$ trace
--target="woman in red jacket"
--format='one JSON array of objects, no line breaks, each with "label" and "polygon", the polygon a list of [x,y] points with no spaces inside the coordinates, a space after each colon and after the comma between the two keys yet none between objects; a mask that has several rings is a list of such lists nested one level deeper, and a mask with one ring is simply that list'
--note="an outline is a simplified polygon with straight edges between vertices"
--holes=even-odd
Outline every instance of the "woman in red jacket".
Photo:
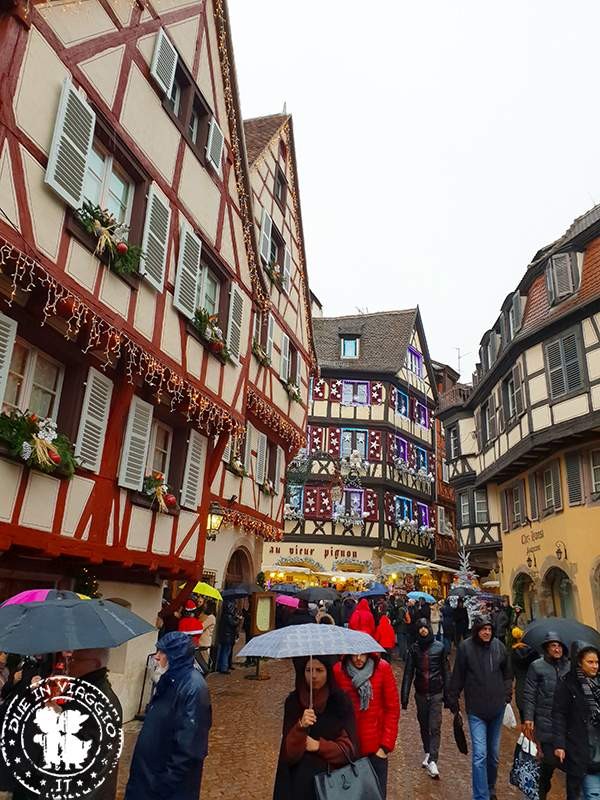
[{"label": "woman in red jacket", "polygon": [[383,647],[384,647],[386,652],[382,656],[386,661],[391,662],[393,650],[396,644],[396,636],[389,618],[385,612],[381,617],[374,636],[375,640]]},{"label": "woman in red jacket", "polygon": [[360,756],[368,756],[379,779],[384,800],[387,792],[388,754],[394,749],[398,732],[400,709],[397,687],[390,664],[380,658],[379,654],[346,656],[341,662],[336,663],[333,670],[335,680],[340,689],[351,699],[355,712]]},{"label": "woman in red jacket", "polygon": [[349,628],[366,633],[374,637],[376,628],[373,614],[366,599],[362,598],[357,605],[352,614],[349,620]]}]

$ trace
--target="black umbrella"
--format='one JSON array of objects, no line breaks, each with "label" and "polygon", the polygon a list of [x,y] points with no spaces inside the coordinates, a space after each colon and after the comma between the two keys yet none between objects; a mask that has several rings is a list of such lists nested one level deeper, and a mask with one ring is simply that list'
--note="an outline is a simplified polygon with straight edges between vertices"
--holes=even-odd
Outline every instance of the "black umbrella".
[{"label": "black umbrella", "polygon": [[269,590],[280,594],[284,594],[292,596],[297,596],[299,591],[298,587],[296,585],[287,583],[280,583],[278,584],[272,584]]},{"label": "black umbrella", "polygon": [[477,595],[478,593],[474,588],[465,586],[456,586],[451,589],[448,596],[465,597],[471,597]]},{"label": "black umbrella", "polygon": [[256,584],[253,585],[249,584],[242,584],[222,590],[221,594],[223,598],[239,598],[248,596],[255,593],[264,591],[261,587]]},{"label": "black umbrella", "polygon": [[336,599],[340,596],[336,590],[323,587],[310,587],[297,594],[297,597],[311,603],[317,603],[321,601],[332,601]]},{"label": "black umbrella", "polygon": [[582,623],[575,619],[570,619],[552,617],[537,619],[529,624],[523,637],[523,642],[533,648],[540,649],[547,634],[552,631],[557,634],[561,642],[569,648],[573,642],[578,641],[584,642],[600,649],[600,633],[595,629]]},{"label": "black umbrella", "polygon": [[64,594],[64,599],[52,599],[45,602],[34,602],[0,606],[0,651],[25,655],[82,649],[115,647],[137,636],[156,630],[154,626],[122,606],[102,599],[82,599]]}]

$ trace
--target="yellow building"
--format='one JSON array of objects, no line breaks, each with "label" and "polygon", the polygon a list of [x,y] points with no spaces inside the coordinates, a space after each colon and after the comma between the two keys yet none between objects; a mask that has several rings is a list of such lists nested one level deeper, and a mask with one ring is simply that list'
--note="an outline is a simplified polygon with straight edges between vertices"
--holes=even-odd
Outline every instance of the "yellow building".
[{"label": "yellow building", "polygon": [[598,230],[600,206],[575,220],[563,237],[537,253],[515,291],[506,298],[496,323],[481,339],[480,358],[471,386],[458,386],[440,399],[440,414],[445,426],[450,478],[456,492],[460,542],[472,553],[472,563],[490,567],[498,564],[502,591],[524,605],[528,616],[574,616],[595,627],[600,625],[600,241]]}]

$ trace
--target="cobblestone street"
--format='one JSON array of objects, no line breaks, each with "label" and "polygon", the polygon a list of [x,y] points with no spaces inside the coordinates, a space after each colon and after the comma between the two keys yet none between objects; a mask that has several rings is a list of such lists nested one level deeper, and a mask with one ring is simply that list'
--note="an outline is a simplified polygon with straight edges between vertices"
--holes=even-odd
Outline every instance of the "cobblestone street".
[{"label": "cobblestone street", "polygon": [[[283,703],[293,684],[291,665],[286,662],[269,662],[266,670],[271,680],[260,682],[244,679],[252,671],[238,666],[229,676],[214,674],[209,677],[214,719],[211,735],[209,756],[205,765],[201,800],[266,800],[271,797],[274,772],[281,732]],[[451,715],[445,710],[442,734],[442,745],[439,766],[442,780],[432,781],[421,768],[422,753],[413,699],[407,712],[402,712],[398,745],[390,760],[389,800],[415,800],[470,797],[470,757],[459,754],[453,739]],[[503,729],[501,761],[498,783],[498,800],[521,800],[523,796],[507,783],[516,735]],[[119,774],[119,800],[123,797],[131,754],[140,723],[134,722],[126,726],[126,741]],[[556,785],[548,798],[555,800],[565,795],[562,775],[553,781]],[[399,682],[402,668],[397,662],[393,665]]]}]

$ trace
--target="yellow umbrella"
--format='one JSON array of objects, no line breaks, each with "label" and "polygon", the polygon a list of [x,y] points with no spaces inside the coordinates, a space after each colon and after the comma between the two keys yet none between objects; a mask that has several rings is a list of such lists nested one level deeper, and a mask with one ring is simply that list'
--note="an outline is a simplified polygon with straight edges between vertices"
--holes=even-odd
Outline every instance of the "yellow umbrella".
[{"label": "yellow umbrella", "polygon": [[[213,598],[219,601],[222,601],[222,596],[220,592],[215,588],[208,584],[204,582],[198,582],[195,586],[192,591],[193,594],[199,594],[204,596]],[[182,584],[178,587],[182,590],[185,586],[185,584]]]}]

